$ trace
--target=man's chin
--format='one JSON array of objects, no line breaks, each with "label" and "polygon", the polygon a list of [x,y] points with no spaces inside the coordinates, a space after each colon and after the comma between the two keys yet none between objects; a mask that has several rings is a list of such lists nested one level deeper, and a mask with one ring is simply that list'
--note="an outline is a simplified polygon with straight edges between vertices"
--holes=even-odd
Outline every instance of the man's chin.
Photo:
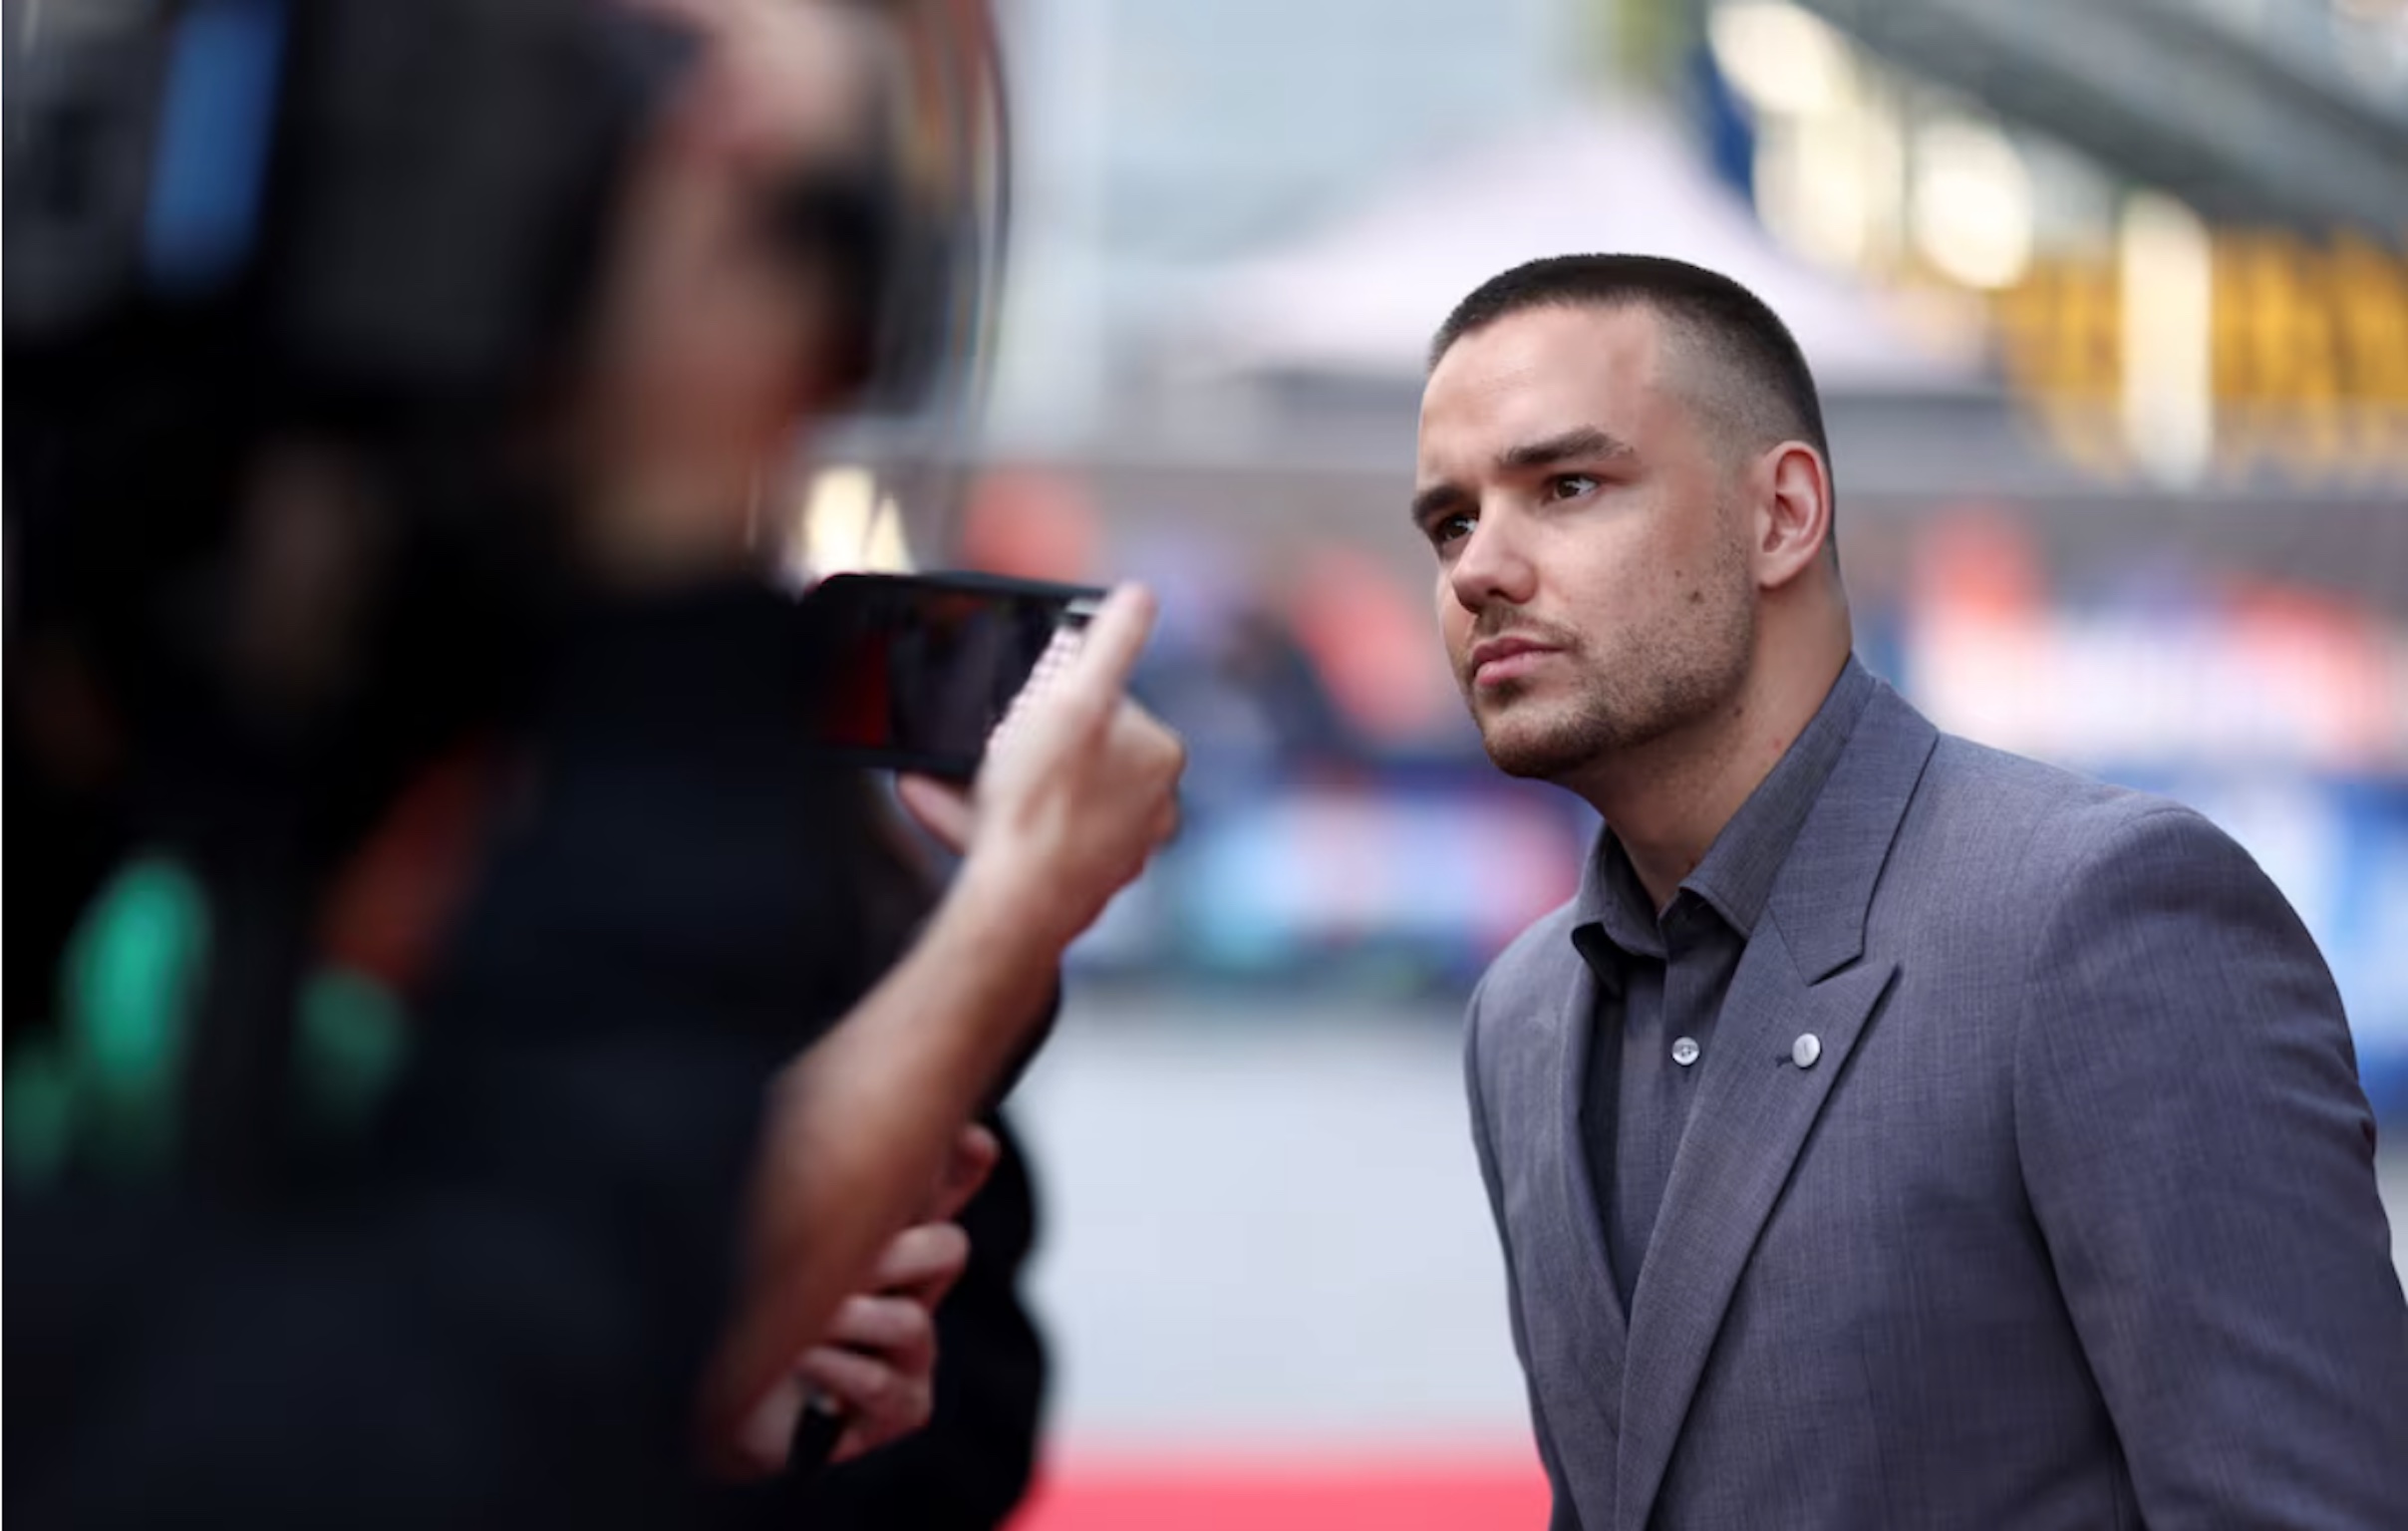
[{"label": "man's chin", "polygon": [[1555,781],[1586,765],[1595,752],[1587,741],[1574,737],[1570,729],[1543,726],[1538,720],[1478,718],[1484,747],[1493,765],[1504,773],[1519,778]]},{"label": "man's chin", "polygon": [[1493,745],[1487,750],[1491,762],[1503,774],[1518,778],[1555,782],[1567,775],[1580,762],[1563,753],[1532,749],[1502,748]]}]

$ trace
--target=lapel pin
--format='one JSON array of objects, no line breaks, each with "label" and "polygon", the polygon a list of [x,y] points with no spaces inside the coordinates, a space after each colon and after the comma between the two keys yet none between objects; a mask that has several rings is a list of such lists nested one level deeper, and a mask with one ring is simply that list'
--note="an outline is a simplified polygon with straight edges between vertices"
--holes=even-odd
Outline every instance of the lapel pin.
[{"label": "lapel pin", "polygon": [[1819,1040],[1813,1033],[1799,1035],[1789,1052],[1792,1062],[1801,1070],[1813,1068],[1822,1052]]}]

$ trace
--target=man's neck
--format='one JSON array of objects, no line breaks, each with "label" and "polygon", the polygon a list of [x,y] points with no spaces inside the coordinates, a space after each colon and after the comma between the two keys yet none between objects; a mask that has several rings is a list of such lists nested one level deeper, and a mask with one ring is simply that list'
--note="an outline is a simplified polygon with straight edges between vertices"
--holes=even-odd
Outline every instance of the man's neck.
[{"label": "man's neck", "polygon": [[1845,647],[1787,667],[1758,664],[1738,693],[1713,715],[1603,765],[1586,779],[1564,782],[1596,807],[1612,828],[1656,910],[1662,911],[1726,825],[1769,774],[1814,718],[1848,660]]}]

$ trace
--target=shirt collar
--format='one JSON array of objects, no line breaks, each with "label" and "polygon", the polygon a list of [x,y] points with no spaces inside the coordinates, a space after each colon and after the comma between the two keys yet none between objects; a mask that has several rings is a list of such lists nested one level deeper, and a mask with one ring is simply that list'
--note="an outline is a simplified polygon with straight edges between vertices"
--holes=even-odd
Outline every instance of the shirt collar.
[{"label": "shirt collar", "polygon": [[[1878,683],[1852,656],[1810,722],[1712,842],[1703,858],[1680,885],[1711,908],[1743,939],[1750,936],[1770,897],[1776,878]],[[1617,835],[1607,826],[1588,860],[1575,904],[1574,943],[1594,965],[1592,928],[1624,952],[1661,958],[1664,948],[1656,912]]]}]

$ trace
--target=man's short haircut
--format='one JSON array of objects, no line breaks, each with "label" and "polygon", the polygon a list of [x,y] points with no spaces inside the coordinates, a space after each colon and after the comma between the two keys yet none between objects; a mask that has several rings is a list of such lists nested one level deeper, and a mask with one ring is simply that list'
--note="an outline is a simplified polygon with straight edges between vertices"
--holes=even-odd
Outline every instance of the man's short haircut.
[{"label": "man's short haircut", "polygon": [[1509,315],[1540,308],[1646,308],[1658,316],[1687,362],[1684,391],[1692,404],[1709,414],[1709,425],[1739,436],[1735,446],[1754,452],[1788,440],[1804,441],[1820,454],[1829,471],[1830,456],[1817,390],[1801,350],[1781,320],[1758,297],[1727,277],[1678,260],[1630,254],[1573,254],[1533,260],[1489,279],[1458,304],[1434,336],[1428,363],[1433,370],[1457,341]]}]

